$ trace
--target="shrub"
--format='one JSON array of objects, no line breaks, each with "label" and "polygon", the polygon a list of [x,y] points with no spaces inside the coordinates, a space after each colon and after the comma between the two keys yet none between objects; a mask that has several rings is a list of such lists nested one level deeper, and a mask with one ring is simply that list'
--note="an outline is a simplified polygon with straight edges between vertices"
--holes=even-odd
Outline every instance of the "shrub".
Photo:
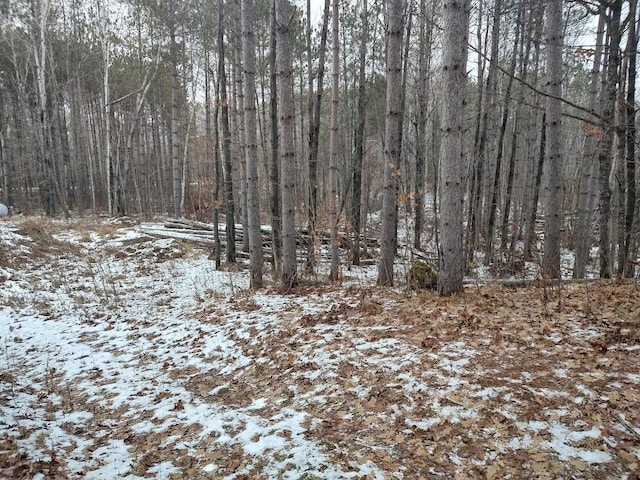
[{"label": "shrub", "polygon": [[407,282],[410,288],[414,290],[425,289],[436,289],[438,281],[438,274],[435,268],[426,262],[420,260],[416,260],[412,264],[407,275]]}]

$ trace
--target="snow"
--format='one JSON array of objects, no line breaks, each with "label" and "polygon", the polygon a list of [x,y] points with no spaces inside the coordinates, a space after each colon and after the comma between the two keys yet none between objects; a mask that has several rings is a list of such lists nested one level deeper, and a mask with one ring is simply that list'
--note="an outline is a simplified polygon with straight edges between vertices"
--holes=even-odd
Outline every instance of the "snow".
[{"label": "snow", "polygon": [[[540,383],[544,376],[534,368],[512,371],[518,360],[503,353],[506,367],[487,367],[497,356],[480,349],[493,347],[484,337],[475,343],[462,334],[452,339],[431,330],[423,341],[434,342],[427,348],[417,340],[423,330],[399,321],[392,303],[380,297],[373,315],[360,294],[349,294],[347,289],[375,278],[370,269],[351,270],[355,283],[302,295],[282,294],[271,289],[249,292],[247,271],[216,271],[204,251],[185,247],[179,239],[151,239],[147,235],[162,228],[156,224],[101,225],[88,231],[56,225],[60,251],[31,256],[34,239],[18,233],[19,224],[0,222],[0,240],[15,259],[0,265],[1,298],[0,309],[0,430],[1,450],[0,476],[15,474],[23,461],[29,465],[31,478],[46,478],[52,469],[89,479],[187,478],[200,475],[228,479],[253,478],[416,478],[417,461],[406,456],[439,451],[438,463],[425,464],[420,475],[451,476],[467,467],[467,433],[495,443],[474,460],[476,467],[489,468],[485,459],[534,449],[551,455],[559,462],[578,459],[594,469],[619,463],[609,447],[609,431],[618,426],[575,421],[571,412],[599,398],[610,405],[617,391],[639,381],[640,375],[628,372],[608,379],[598,391],[588,373],[568,391],[565,384],[575,374],[569,366],[557,365],[546,373],[555,381]],[[440,310],[427,303],[417,324],[430,317],[441,330],[462,318],[459,311]],[[559,330],[547,334],[548,349],[562,349],[567,337]],[[601,335],[594,327],[571,326],[582,342]],[[523,335],[527,345],[540,338]]]}]

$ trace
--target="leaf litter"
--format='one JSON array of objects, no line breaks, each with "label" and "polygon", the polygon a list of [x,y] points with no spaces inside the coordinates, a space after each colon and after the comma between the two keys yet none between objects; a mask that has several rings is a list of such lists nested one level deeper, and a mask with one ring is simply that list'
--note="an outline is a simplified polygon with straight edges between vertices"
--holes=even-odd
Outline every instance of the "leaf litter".
[{"label": "leaf litter", "polygon": [[640,366],[640,298],[637,281],[537,285],[517,288],[488,285],[468,287],[462,295],[441,298],[432,293],[372,288],[370,271],[353,269],[342,285],[305,285],[286,295],[273,286],[255,293],[248,289],[246,271],[215,271],[205,251],[176,240],[154,240],[135,222],[123,220],[93,224],[29,220],[28,228],[18,220],[0,223],[2,245],[0,321],[0,476],[4,478],[232,479],[543,478],[637,478],[640,455]]}]

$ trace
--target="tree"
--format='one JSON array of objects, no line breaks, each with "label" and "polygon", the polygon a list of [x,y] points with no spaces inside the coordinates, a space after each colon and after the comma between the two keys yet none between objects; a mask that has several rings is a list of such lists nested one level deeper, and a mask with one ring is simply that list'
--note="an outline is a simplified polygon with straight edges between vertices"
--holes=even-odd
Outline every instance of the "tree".
[{"label": "tree", "polygon": [[431,50],[430,46],[433,32],[433,21],[428,16],[426,0],[420,0],[420,6],[419,49],[418,56],[419,60],[418,71],[418,118],[416,128],[416,168],[414,214],[415,221],[414,226],[414,248],[421,249],[421,236],[423,228],[424,216],[425,180],[427,145],[426,147],[428,106],[428,78],[431,60]]},{"label": "tree", "polygon": [[271,159],[269,175],[270,188],[272,235],[273,240],[272,251],[274,270],[279,271],[282,258],[282,202],[280,184],[280,170],[278,122],[279,117],[277,92],[278,88],[278,76],[276,60],[277,46],[276,0],[270,0],[270,31],[269,58],[269,68],[270,74],[269,78],[270,96],[270,120]]},{"label": "tree", "polygon": [[338,29],[339,25],[338,16],[339,12],[338,5],[338,0],[334,0],[332,14],[332,65],[331,118],[330,156],[329,179],[330,188],[329,203],[329,217],[331,262],[329,278],[332,281],[337,281],[339,276],[338,231],[337,227],[338,223],[338,209],[339,205],[338,190],[338,132],[339,82],[339,66],[340,62],[339,51],[339,34]]},{"label": "tree", "polygon": [[638,42],[637,20],[636,16],[637,8],[637,0],[629,0],[629,17],[627,39],[625,54],[628,60],[626,109],[625,142],[626,188],[626,208],[624,214],[624,234],[623,243],[620,247],[620,259],[618,268],[619,276],[633,276],[632,261],[633,250],[632,245],[633,225],[636,212],[636,157],[635,153],[636,147],[636,104],[635,89],[637,72],[636,71],[636,62]]},{"label": "tree", "polygon": [[168,4],[169,12],[167,17],[170,41],[171,83],[171,156],[172,190],[173,214],[177,219],[182,216],[181,206],[182,178],[180,167],[179,144],[179,110],[180,80],[178,72],[178,45],[176,39],[176,33],[175,10],[174,0],[170,0]]},{"label": "tree", "polygon": [[42,179],[40,190],[43,204],[48,215],[54,215],[57,211],[57,206],[54,181],[55,175],[54,158],[50,149],[50,122],[48,108],[47,76],[48,72],[47,64],[48,52],[47,26],[51,10],[50,0],[38,0],[35,5],[34,20],[36,24],[34,28],[34,56],[37,69],[37,83],[40,135],[40,156],[42,167],[41,171]]},{"label": "tree", "polygon": [[464,179],[463,144],[463,112],[465,101],[467,40],[468,36],[469,1],[445,0],[443,7],[443,35],[441,136],[440,207],[441,227],[440,242],[438,254],[439,262],[438,292],[442,295],[449,295],[462,290],[465,264],[463,250]]},{"label": "tree", "polygon": [[395,243],[396,221],[397,184],[399,180],[400,164],[400,124],[401,86],[403,34],[403,10],[404,4],[403,0],[391,0],[388,5],[386,37],[387,41],[386,61],[387,65],[386,80],[386,113],[384,155],[384,163],[383,167],[384,177],[381,237],[380,241],[381,257],[378,270],[378,284],[384,286],[394,286],[394,272],[393,266],[396,247]]},{"label": "tree", "polygon": [[324,87],[325,60],[327,45],[330,0],[325,0],[324,4],[323,23],[321,31],[318,58],[317,91],[315,95],[313,89],[313,62],[311,46],[311,35],[310,0],[308,0],[307,11],[307,40],[308,98],[307,106],[309,119],[309,149],[308,158],[309,180],[308,216],[309,238],[307,248],[306,270],[311,271],[314,265],[315,245],[314,246],[317,217],[318,171],[319,140],[321,121],[321,109]]},{"label": "tree", "polygon": [[235,206],[233,194],[233,183],[231,149],[231,135],[229,119],[229,101],[227,89],[227,78],[225,66],[225,45],[224,22],[224,11],[223,0],[218,0],[218,64],[219,98],[221,113],[222,135],[222,151],[224,171],[224,188],[226,219],[226,261],[229,263],[236,263],[235,232]]},{"label": "tree", "polygon": [[277,59],[278,81],[278,104],[280,115],[281,149],[280,153],[281,165],[281,171],[288,173],[283,178],[283,183],[281,192],[282,198],[282,286],[289,289],[293,287],[298,283],[297,272],[296,244],[295,231],[295,193],[296,183],[295,166],[296,162],[294,138],[294,109],[293,86],[293,73],[291,55],[291,43],[293,14],[289,0],[276,0]]},{"label": "tree", "polygon": [[560,264],[560,238],[563,215],[563,193],[561,164],[562,160],[561,147],[561,118],[562,46],[563,40],[562,31],[562,0],[550,0],[548,4],[546,29],[547,45],[547,73],[546,126],[547,149],[546,166],[546,179],[545,188],[546,192],[544,248],[543,267],[542,272],[545,277],[556,279],[561,277]]},{"label": "tree", "polygon": [[260,207],[258,187],[257,122],[255,90],[255,49],[253,7],[253,0],[241,0],[242,22],[242,45],[245,95],[244,102],[245,132],[245,139],[247,174],[247,199],[248,207],[247,212],[250,260],[250,287],[256,289],[262,287],[262,245],[260,215]]},{"label": "tree", "polygon": [[593,204],[595,203],[596,187],[593,180],[601,129],[596,126],[598,122],[595,115],[598,99],[603,51],[603,41],[605,21],[605,9],[600,9],[593,61],[590,77],[588,108],[593,112],[589,117],[590,122],[584,122],[584,135],[580,168],[580,177],[575,238],[575,259],[573,273],[573,278],[584,278],[591,247],[592,231]]},{"label": "tree", "polygon": [[[486,251],[486,258],[492,258],[493,254],[493,243],[496,226],[496,219],[502,169],[502,160],[504,156],[505,146],[505,139],[508,121],[509,121],[511,92],[517,63],[518,47],[520,39],[520,28],[523,3],[519,3],[518,10],[515,26],[514,39],[514,44],[508,74],[507,85],[505,89],[505,99],[503,107],[502,119],[498,137],[498,141],[496,155],[496,162],[493,179],[493,187],[490,192],[491,200],[489,207],[489,215],[487,232],[486,237],[487,246]],[[501,241],[506,243],[506,238],[502,238]],[[508,212],[506,210],[503,215],[508,216]],[[515,139],[513,144],[516,144]]]},{"label": "tree", "polygon": [[607,20],[607,27],[609,40],[608,45],[607,65],[602,90],[602,113],[603,129],[601,145],[598,156],[599,164],[599,200],[598,204],[599,244],[599,273],[601,278],[610,278],[612,273],[610,220],[611,216],[611,189],[610,180],[613,152],[614,135],[616,130],[615,117],[616,102],[618,93],[620,58],[620,43],[622,34],[621,21],[622,0],[613,0],[609,5],[610,14]]},{"label": "tree", "polygon": [[353,254],[352,261],[354,265],[360,265],[360,242],[362,207],[361,209],[362,185],[362,168],[364,153],[364,147],[366,116],[366,78],[365,73],[367,48],[369,40],[369,30],[367,0],[362,0],[361,20],[362,24],[362,31],[360,40],[358,66],[358,93],[357,122],[354,143],[354,158],[352,183],[353,187],[352,194],[352,203],[350,215],[350,221],[353,232]]}]

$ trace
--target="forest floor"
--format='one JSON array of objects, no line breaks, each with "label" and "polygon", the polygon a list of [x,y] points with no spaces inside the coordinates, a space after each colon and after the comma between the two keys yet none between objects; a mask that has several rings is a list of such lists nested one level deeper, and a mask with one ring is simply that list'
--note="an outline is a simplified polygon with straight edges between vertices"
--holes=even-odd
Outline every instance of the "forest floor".
[{"label": "forest floor", "polygon": [[135,221],[57,221],[20,218],[0,221],[0,478],[24,479],[327,479],[510,478],[565,479],[640,478],[640,285],[638,281],[535,284],[524,287],[469,285],[462,294],[441,299],[435,293],[376,288],[371,270],[347,270],[341,286],[309,281],[287,294],[270,285],[257,292],[248,290],[245,266],[217,272],[205,251],[182,241],[150,238]]}]

